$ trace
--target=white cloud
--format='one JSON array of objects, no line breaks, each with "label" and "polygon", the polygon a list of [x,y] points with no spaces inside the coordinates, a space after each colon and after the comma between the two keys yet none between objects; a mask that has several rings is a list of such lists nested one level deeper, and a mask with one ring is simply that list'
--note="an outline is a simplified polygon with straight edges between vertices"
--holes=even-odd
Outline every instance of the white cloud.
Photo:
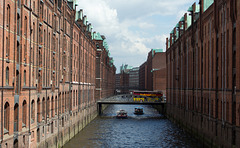
[{"label": "white cloud", "polygon": [[[126,0],[78,0],[78,9],[82,8],[84,13],[88,16],[88,21],[94,26],[94,30],[106,36],[110,49],[111,56],[114,58],[117,69],[122,63],[126,63],[133,66],[139,66],[147,59],[147,54],[151,48],[161,48],[165,50],[165,43],[167,35],[169,30],[174,27],[177,22],[176,19],[180,19],[184,12],[183,10],[187,9],[194,1],[194,0]],[[171,23],[169,21],[171,17]]]}]

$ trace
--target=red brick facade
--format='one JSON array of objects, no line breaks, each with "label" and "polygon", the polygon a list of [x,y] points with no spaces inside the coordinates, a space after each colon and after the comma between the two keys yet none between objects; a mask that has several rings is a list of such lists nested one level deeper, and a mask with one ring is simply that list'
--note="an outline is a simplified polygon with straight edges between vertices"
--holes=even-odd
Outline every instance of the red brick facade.
[{"label": "red brick facade", "polygon": [[198,6],[194,4],[189,11],[192,15],[192,21],[191,26],[187,26],[187,16],[190,14],[185,14],[184,19],[180,21],[167,40],[167,49],[166,53],[167,61],[167,91],[168,113],[169,117],[173,118],[188,129],[197,135],[201,139],[210,144],[216,144],[223,147],[229,147],[233,146],[240,147],[240,111],[240,103],[239,99],[240,85],[240,60],[239,62],[240,48],[240,2],[237,0],[214,0],[214,2],[208,9],[204,10],[205,1],[201,0],[199,12],[196,11]]},{"label": "red brick facade", "polygon": [[104,36],[101,36],[102,39],[96,39],[97,52],[96,59],[96,86],[95,97],[98,98],[106,98],[112,96],[114,93],[115,95],[115,77],[116,69],[114,65],[113,64],[113,58],[111,57],[109,57],[109,52],[107,48],[107,47],[104,46],[104,42],[105,38]]},{"label": "red brick facade", "polygon": [[[63,0],[0,0],[0,7],[0,67],[1,73],[0,75],[1,95],[0,108],[0,141],[1,147],[36,147],[61,146],[81,128],[91,119],[93,114],[96,110],[96,101],[101,98],[95,97],[96,65],[96,42],[93,36],[91,25],[86,23],[86,16],[82,17],[82,11],[76,13],[75,6],[75,2]],[[114,80],[115,71],[112,70],[109,77]],[[108,96],[112,95],[113,91],[109,91]],[[110,83],[106,85],[113,85],[115,84]],[[109,86],[103,89],[109,89]]]},{"label": "red brick facade", "polygon": [[163,91],[164,95],[166,91],[166,53],[158,49],[152,49],[148,54],[148,56],[147,61],[140,66],[139,73],[139,78],[140,90],[157,91],[155,90]]}]

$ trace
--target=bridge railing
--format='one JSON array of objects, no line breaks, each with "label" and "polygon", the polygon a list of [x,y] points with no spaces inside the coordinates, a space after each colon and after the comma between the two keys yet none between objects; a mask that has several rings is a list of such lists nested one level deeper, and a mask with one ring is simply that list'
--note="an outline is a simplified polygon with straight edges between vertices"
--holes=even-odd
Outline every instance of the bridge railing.
[{"label": "bridge railing", "polygon": [[123,95],[119,95],[112,97],[101,100],[100,99],[100,103],[101,101],[114,102],[137,102],[141,103],[142,101],[142,103],[147,102],[160,102],[164,103],[166,101],[162,98],[160,98],[154,97],[156,98],[151,97],[141,96]]}]

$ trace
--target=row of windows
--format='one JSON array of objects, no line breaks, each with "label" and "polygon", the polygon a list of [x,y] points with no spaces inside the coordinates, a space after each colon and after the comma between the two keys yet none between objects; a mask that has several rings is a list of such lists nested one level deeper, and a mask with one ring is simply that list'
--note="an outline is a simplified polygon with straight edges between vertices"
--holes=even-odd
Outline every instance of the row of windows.
[{"label": "row of windows", "polygon": [[[31,124],[35,123],[35,115],[38,123],[45,119],[53,117],[57,115],[57,111],[59,111],[59,113],[64,113],[65,111],[72,110],[72,108],[77,106],[77,103],[79,106],[81,102],[84,103],[84,102],[92,100],[94,90],[86,90],[85,95],[81,90],[80,93],[75,90],[72,92],[73,94],[72,100],[68,99],[70,94],[68,93],[70,92],[66,92],[62,94],[60,92],[59,97],[59,98],[63,98],[59,101],[57,96],[54,98],[53,96],[50,100],[49,96],[47,99],[43,98],[41,99],[37,98],[37,109],[35,109],[35,100],[31,100],[30,113],[30,118]],[[28,122],[27,118],[28,112],[28,107],[27,102],[28,101],[24,100],[21,105],[22,121],[21,119],[22,124],[19,124],[19,105],[16,103],[14,106],[14,131],[18,131],[18,125],[22,125],[23,128],[27,126]],[[4,132],[5,134],[9,132],[10,120],[10,105],[7,101],[4,105]],[[80,98],[87,98],[82,100],[77,100]],[[59,108],[57,107],[60,106]]]}]

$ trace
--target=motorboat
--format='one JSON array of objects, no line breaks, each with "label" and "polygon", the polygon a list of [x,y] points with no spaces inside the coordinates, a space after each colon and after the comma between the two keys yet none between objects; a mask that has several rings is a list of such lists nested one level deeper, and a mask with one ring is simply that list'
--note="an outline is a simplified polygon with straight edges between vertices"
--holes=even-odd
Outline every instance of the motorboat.
[{"label": "motorboat", "polygon": [[117,111],[117,116],[115,117],[120,118],[127,118],[128,116],[127,117],[127,112],[125,110],[121,109],[122,110]]},{"label": "motorboat", "polygon": [[138,115],[142,115],[143,113],[143,107],[135,107],[134,114]]}]

